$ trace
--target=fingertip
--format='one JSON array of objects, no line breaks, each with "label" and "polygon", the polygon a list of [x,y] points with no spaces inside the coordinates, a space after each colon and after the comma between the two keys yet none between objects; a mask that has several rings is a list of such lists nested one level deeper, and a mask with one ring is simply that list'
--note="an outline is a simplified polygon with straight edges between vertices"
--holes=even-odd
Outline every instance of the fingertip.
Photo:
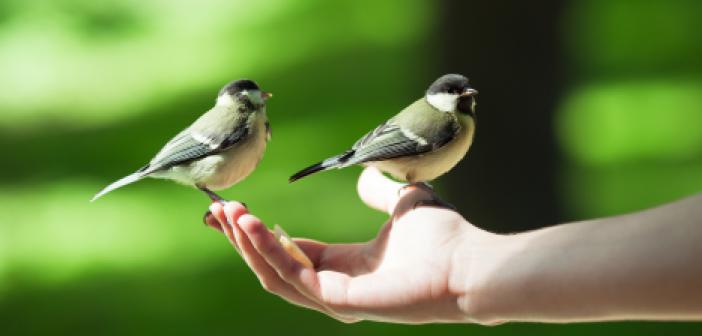
[{"label": "fingertip", "polygon": [[[224,214],[223,207],[222,205],[216,202],[215,202],[211,204],[210,204],[209,208],[211,216],[212,217],[219,222],[218,224],[221,228],[221,225],[226,224],[226,218]],[[208,220],[206,217],[206,221]]]},{"label": "fingertip", "polygon": [[303,267],[299,267],[298,274],[301,284],[305,286],[309,289],[313,289],[318,281],[317,272],[314,268],[302,266],[299,262],[298,265]]},{"label": "fingertip", "polygon": [[248,233],[252,233],[265,228],[261,220],[255,216],[247,213],[240,216],[237,222],[244,231]]},{"label": "fingertip", "polygon": [[230,201],[225,204],[223,208],[224,213],[226,217],[230,223],[236,223],[239,217],[247,213],[247,210],[240,202]]},{"label": "fingertip", "polygon": [[213,212],[209,212],[205,214],[205,216],[204,221],[206,225],[221,232],[223,231],[221,224],[217,218],[211,213]]},{"label": "fingertip", "polygon": [[223,207],[219,202],[214,202],[209,205],[209,209],[212,214],[216,214],[222,211]]},{"label": "fingertip", "polygon": [[236,201],[229,201],[224,204],[224,206],[225,212],[232,211],[242,210],[246,211],[246,207],[241,203]]},{"label": "fingertip", "polygon": [[391,214],[398,200],[398,191],[402,188],[403,184],[394,181],[384,176],[381,171],[374,167],[366,167],[360,176],[357,185],[357,189],[359,196],[364,203],[375,209],[389,213]]},{"label": "fingertip", "polygon": [[380,178],[384,178],[381,172],[377,168],[373,167],[366,167],[361,173],[358,180],[357,185],[357,190],[359,195],[363,195],[366,190],[371,186],[372,186],[373,182]]},{"label": "fingertip", "polygon": [[374,176],[372,175],[378,176],[382,176],[382,172],[377,168],[372,166],[367,166],[369,167],[365,167],[362,173],[363,174],[370,176]]}]

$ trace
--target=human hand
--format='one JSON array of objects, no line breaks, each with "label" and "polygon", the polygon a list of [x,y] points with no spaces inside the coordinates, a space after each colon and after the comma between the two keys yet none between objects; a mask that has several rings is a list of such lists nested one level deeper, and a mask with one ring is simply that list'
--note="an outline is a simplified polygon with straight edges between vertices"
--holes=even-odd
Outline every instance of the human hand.
[{"label": "human hand", "polygon": [[453,210],[421,205],[437,198],[427,188],[407,188],[386,178],[377,170],[368,167],[359,178],[358,189],[360,197],[369,206],[390,213],[390,218],[372,241],[354,244],[329,244],[303,239],[294,240],[314,263],[314,269],[304,267],[288,254],[258,218],[252,215],[239,203],[213,204],[210,208],[214,215],[206,217],[208,224],[223,231],[257,276],[265,289],[292,303],[320,311],[342,321],[352,322],[364,319],[406,323],[447,322],[472,322],[494,324],[509,321],[565,322],[616,320],[700,320],[699,286],[702,268],[692,267],[689,261],[700,255],[702,231],[699,226],[701,194],[656,208],[626,215],[560,225],[513,235],[496,235],[476,228]]},{"label": "human hand", "polygon": [[248,213],[246,208],[239,203],[231,202],[225,204],[213,203],[209,209],[214,216],[208,218],[208,224],[223,231],[257,277],[266,290],[292,303],[320,311],[342,321],[352,322],[364,319],[409,323],[419,323],[443,321],[469,321],[464,308],[466,287],[465,264],[462,259],[459,272],[454,264],[458,247],[468,241],[492,235],[471,225],[457,212],[444,208],[416,205],[437,199],[429,189],[416,187],[404,188],[402,184],[389,180],[374,168],[367,168],[359,177],[358,190],[361,199],[370,207],[387,212],[391,216],[374,239],[366,243],[346,244],[327,244],[305,239],[294,240],[314,264],[314,269],[307,268],[290,257],[260,219]]}]

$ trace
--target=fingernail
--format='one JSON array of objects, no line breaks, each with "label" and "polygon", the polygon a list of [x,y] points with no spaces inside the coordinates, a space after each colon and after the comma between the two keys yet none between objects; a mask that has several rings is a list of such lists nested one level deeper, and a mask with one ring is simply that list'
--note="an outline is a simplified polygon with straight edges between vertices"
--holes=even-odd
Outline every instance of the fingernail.
[{"label": "fingernail", "polygon": [[208,211],[204,213],[202,220],[205,225],[210,226],[207,220],[208,218],[208,216],[212,215],[212,212],[210,211]]},{"label": "fingernail", "polygon": [[208,222],[208,218],[210,217],[214,218],[214,215],[210,212],[209,211],[205,213],[203,217],[203,221],[205,225],[206,226],[221,232],[223,232],[221,225],[218,220],[214,219],[215,224],[211,224]]}]

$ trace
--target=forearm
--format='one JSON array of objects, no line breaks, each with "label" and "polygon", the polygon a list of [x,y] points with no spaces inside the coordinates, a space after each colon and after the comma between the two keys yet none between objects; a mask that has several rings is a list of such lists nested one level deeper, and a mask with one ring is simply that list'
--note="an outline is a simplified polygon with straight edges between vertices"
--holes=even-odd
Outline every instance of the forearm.
[{"label": "forearm", "polygon": [[465,275],[467,292],[461,306],[480,322],[487,323],[499,321],[532,321],[555,322],[636,319],[702,319],[702,194],[661,207],[628,215],[567,224],[510,236],[496,236],[481,243],[482,247],[466,247],[463,259],[469,266]]}]

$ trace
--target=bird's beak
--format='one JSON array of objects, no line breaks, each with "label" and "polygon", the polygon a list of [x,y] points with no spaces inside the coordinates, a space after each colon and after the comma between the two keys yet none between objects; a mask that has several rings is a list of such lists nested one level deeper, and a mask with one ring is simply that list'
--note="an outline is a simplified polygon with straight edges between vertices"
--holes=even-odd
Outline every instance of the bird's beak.
[{"label": "bird's beak", "polygon": [[267,92],[263,92],[262,91],[261,96],[264,100],[266,100],[272,97],[274,95],[271,93]]},{"label": "bird's beak", "polygon": [[463,97],[467,97],[474,96],[478,94],[478,91],[474,89],[470,88],[468,88],[463,91],[463,93],[459,96]]}]

